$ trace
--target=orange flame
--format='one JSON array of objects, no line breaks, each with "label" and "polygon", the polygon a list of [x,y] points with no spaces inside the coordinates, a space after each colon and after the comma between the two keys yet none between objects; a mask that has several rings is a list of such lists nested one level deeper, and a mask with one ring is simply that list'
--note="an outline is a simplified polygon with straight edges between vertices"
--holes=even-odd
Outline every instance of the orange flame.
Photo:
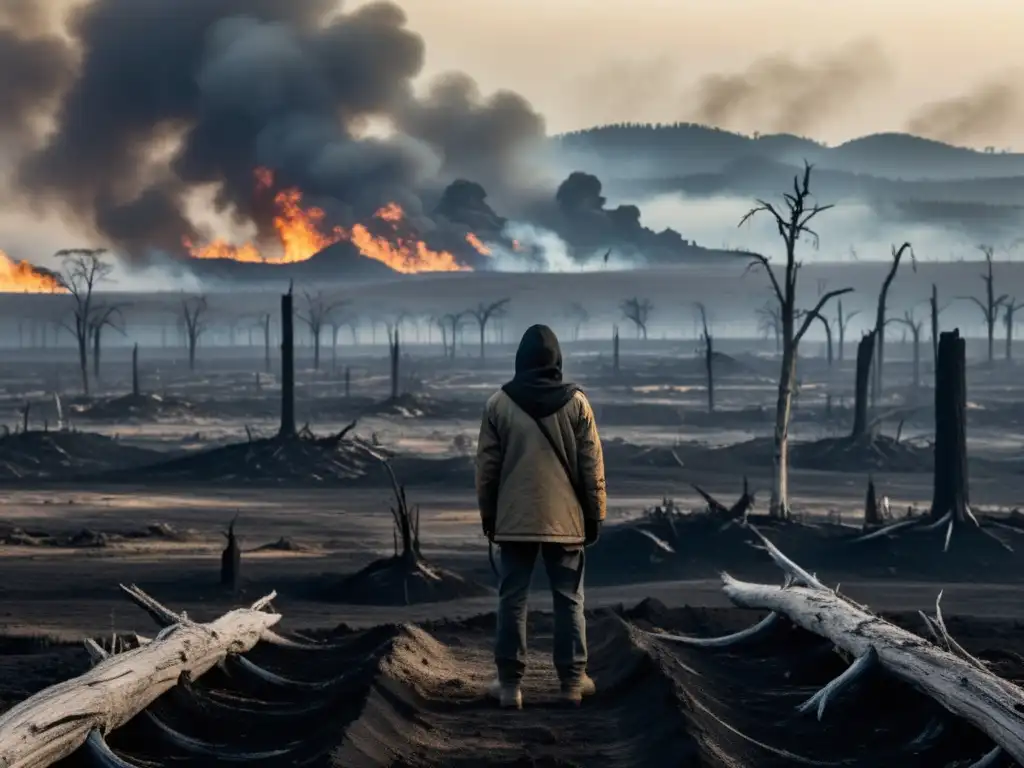
[{"label": "orange flame", "polygon": [[62,293],[67,292],[55,276],[38,268],[26,261],[15,261],[0,250],[0,293]]},{"label": "orange flame", "polygon": [[[352,242],[364,256],[381,262],[398,272],[409,273],[440,271],[460,271],[469,269],[458,264],[453,255],[445,251],[433,251],[422,241],[400,237],[399,228],[405,217],[402,207],[393,201],[376,211],[374,218],[389,225],[395,235],[390,239],[374,235],[365,225],[357,224],[349,231],[336,226],[327,234],[321,230],[326,213],[318,207],[302,208],[302,192],[295,187],[280,190],[273,198],[278,212],[273,221],[282,247],[281,256],[271,257],[263,254],[255,244],[232,245],[222,240],[215,240],[203,246],[196,246],[185,238],[183,243],[193,257],[203,259],[228,259],[247,262],[293,263],[305,261],[332,244],[343,241]],[[273,187],[274,175],[270,169],[258,168],[254,173],[258,191]]]},{"label": "orange flame", "polygon": [[465,237],[466,240],[479,254],[487,256],[493,255],[491,249],[484,244],[474,233],[470,232]]}]

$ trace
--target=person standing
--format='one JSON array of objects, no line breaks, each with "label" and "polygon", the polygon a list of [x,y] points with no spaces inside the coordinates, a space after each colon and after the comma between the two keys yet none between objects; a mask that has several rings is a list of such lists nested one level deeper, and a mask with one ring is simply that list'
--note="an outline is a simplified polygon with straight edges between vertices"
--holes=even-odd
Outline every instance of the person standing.
[{"label": "person standing", "polygon": [[495,650],[497,675],[487,691],[504,707],[521,708],[527,646],[526,623],[530,583],[538,554],[543,560],[551,588],[554,612],[554,665],[560,681],[560,700],[577,705],[596,688],[588,674],[584,597],[585,547],[597,541],[606,513],[606,484],[602,449],[591,404],[579,386],[562,380],[562,355],[556,334],[546,325],[533,325],[525,331],[516,353],[514,377],[487,400],[481,423],[476,458],[476,487],[483,532],[500,549],[499,588]]}]

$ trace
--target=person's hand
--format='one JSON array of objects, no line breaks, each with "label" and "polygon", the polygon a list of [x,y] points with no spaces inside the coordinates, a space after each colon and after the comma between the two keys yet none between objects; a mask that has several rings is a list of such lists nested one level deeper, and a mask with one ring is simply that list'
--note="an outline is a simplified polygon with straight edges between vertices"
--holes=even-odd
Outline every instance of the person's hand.
[{"label": "person's hand", "polygon": [[495,530],[495,522],[494,518],[482,517],[482,529],[485,536],[489,541],[493,541]]},{"label": "person's hand", "polygon": [[585,518],[584,522],[585,534],[585,545],[588,546],[593,545],[599,539],[602,522],[600,520]]}]

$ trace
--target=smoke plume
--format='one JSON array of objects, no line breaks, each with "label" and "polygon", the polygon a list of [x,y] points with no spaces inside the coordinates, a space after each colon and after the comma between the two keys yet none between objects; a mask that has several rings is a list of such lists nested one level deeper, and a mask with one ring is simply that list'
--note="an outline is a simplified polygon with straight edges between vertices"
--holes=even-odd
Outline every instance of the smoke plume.
[{"label": "smoke plume", "polygon": [[917,110],[907,123],[906,130],[913,134],[949,143],[965,143],[990,140],[1018,124],[1024,111],[1024,91],[1014,80],[1006,79],[986,83],[969,93],[953,98],[930,103]]},{"label": "smoke plume", "polygon": [[801,63],[780,54],[758,59],[740,73],[708,75],[699,82],[695,95],[696,105],[692,119],[721,127],[738,129],[753,126],[764,132],[802,133],[849,103],[851,99],[882,80],[890,70],[883,51],[874,43],[865,41],[855,43],[817,61]]},{"label": "smoke plume", "polygon": [[[450,75],[420,100],[410,85],[423,68],[424,41],[406,26],[404,11],[389,2],[377,2],[338,14],[335,0],[88,0],[68,18],[67,34],[80,55],[76,69],[59,38],[20,36],[10,28],[0,28],[0,62],[10,58],[19,77],[6,77],[0,92],[7,97],[0,124],[24,128],[45,104],[57,102],[56,127],[42,146],[22,158],[15,178],[21,192],[34,202],[74,217],[138,259],[153,249],[180,251],[182,238],[202,239],[186,213],[189,196],[212,185],[218,209],[269,234],[273,217],[267,200],[253,196],[253,171],[260,166],[271,167],[280,186],[297,185],[341,224],[394,200],[414,215],[421,211],[420,193],[436,184],[436,173],[482,178],[497,192],[507,183],[515,155],[545,133],[542,120],[521,97],[503,92],[484,99],[468,76]],[[390,138],[360,138],[356,129],[368,118],[384,118],[397,129]],[[26,15],[36,6],[30,3],[19,6]]]}]

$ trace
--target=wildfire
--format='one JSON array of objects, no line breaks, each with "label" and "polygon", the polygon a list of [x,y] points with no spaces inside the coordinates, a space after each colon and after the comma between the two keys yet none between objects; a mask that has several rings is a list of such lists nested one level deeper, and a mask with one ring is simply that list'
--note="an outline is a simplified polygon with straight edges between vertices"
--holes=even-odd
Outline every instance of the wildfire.
[{"label": "wildfire", "polygon": [[66,290],[52,274],[38,268],[26,261],[15,261],[0,250],[0,293],[50,293],[65,292]]},{"label": "wildfire", "polygon": [[[273,222],[282,247],[282,255],[275,257],[264,255],[256,244],[233,245],[221,240],[215,240],[203,246],[196,246],[186,238],[183,243],[193,257],[203,259],[229,259],[246,262],[291,263],[306,261],[323,249],[337,242],[347,241],[356,246],[364,257],[375,259],[402,273],[461,271],[470,269],[459,264],[451,253],[431,250],[423,241],[401,235],[400,226],[405,218],[404,210],[396,203],[389,203],[376,211],[373,217],[391,229],[391,237],[376,236],[366,225],[358,224],[347,230],[336,226],[326,233],[322,229],[325,212],[317,207],[302,207],[302,192],[296,188],[286,188],[276,193],[274,200],[277,212]],[[274,174],[270,169],[259,168],[254,173],[258,192],[268,190],[274,185]]]},{"label": "wildfire", "polygon": [[465,237],[466,241],[480,254],[486,256],[492,255],[491,249],[486,246],[474,233],[470,232]]}]

